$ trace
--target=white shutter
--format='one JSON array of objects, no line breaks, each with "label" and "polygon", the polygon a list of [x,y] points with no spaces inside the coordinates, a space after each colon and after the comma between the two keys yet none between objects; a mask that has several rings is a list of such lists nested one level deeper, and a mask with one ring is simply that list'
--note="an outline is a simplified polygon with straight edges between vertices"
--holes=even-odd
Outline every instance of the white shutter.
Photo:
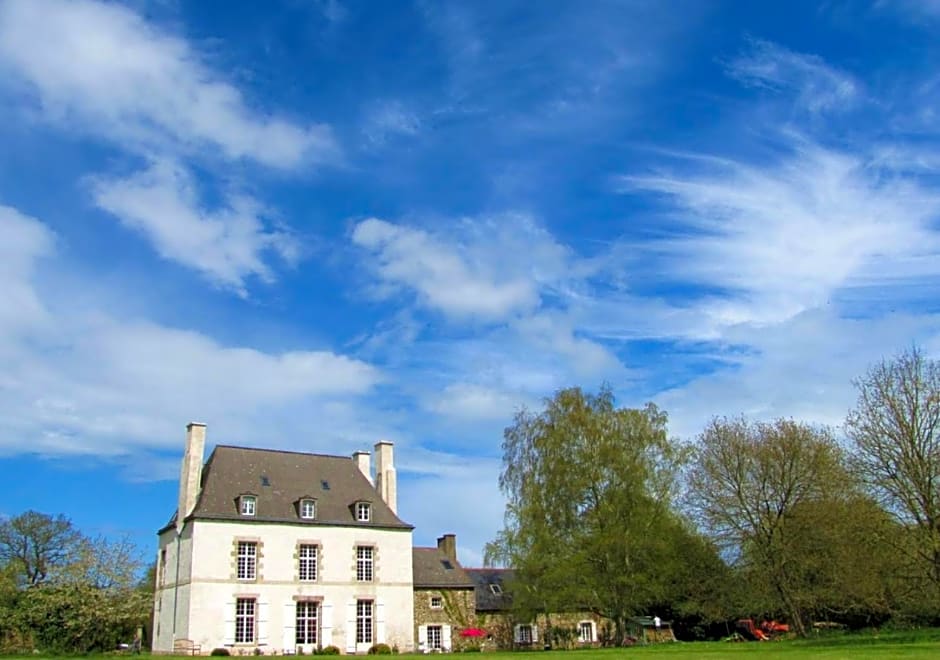
[{"label": "white shutter", "polygon": [[451,651],[451,625],[442,625],[442,646],[443,650],[447,652]]},{"label": "white shutter", "polygon": [[532,642],[534,643],[538,642],[538,627],[534,622],[531,626],[532,636]]},{"label": "white shutter", "polygon": [[385,643],[386,639],[385,604],[380,602],[375,602],[376,614],[376,636],[374,642],[377,643]]},{"label": "white shutter", "polygon": [[321,609],[321,628],[320,647],[325,647],[333,644],[333,604],[323,602]]},{"label": "white shutter", "polygon": [[427,625],[421,625],[418,629],[418,650],[421,652],[427,652]]},{"label": "white shutter", "polygon": [[270,640],[270,603],[258,601],[257,606],[258,606],[257,621],[257,642],[259,646],[264,646],[269,644]]},{"label": "white shutter", "polygon": [[597,634],[597,627],[596,623],[592,621],[591,624],[591,640],[592,642],[596,642],[598,641]]},{"label": "white shutter", "polygon": [[346,653],[355,653],[356,649],[356,601],[352,601],[347,604],[346,623]]},{"label": "white shutter", "polygon": [[296,646],[296,633],[295,629],[296,623],[296,603],[292,601],[284,604],[284,621],[283,644],[283,652],[294,652]]},{"label": "white shutter", "polygon": [[235,622],[236,610],[236,603],[234,600],[224,603],[224,631],[223,644],[227,646],[235,645],[235,632],[236,626]]},{"label": "white shutter", "polygon": [[521,643],[522,639],[521,638],[521,625],[517,623],[514,627],[514,643]]}]

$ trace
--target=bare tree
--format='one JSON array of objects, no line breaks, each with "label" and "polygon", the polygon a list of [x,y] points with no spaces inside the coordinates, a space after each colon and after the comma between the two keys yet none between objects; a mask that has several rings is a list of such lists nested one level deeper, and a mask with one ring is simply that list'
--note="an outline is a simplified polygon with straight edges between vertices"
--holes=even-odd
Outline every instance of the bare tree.
[{"label": "bare tree", "polygon": [[34,585],[48,580],[72,563],[83,542],[83,536],[72,524],[69,519],[61,515],[55,517],[34,511],[29,511],[0,522],[0,560],[15,567],[19,574],[19,578],[27,585]]},{"label": "bare tree", "polygon": [[924,568],[923,574],[940,589],[940,363],[927,359],[919,348],[914,347],[889,361],[883,361],[869,369],[866,375],[855,382],[858,393],[857,406],[847,415],[846,432],[854,442],[854,463],[860,476],[872,489],[883,505],[903,523],[916,541],[912,546],[916,561]]}]

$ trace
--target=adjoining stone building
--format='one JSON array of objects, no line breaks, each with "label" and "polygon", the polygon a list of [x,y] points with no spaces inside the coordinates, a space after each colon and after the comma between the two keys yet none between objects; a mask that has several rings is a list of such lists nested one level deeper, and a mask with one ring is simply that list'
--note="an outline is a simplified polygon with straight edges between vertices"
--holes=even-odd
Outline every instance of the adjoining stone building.
[{"label": "adjoining stone building", "polygon": [[291,654],[335,644],[345,653],[364,653],[375,643],[386,643],[407,652],[414,649],[414,593],[412,575],[412,527],[397,516],[396,476],[391,443],[382,442],[375,445],[376,467],[373,481],[370,453],[362,452],[346,457],[217,445],[203,467],[206,425],[189,424],[181,474],[178,509],[159,534],[155,602],[153,650],[162,653],[183,650],[205,654],[220,646],[236,653]]},{"label": "adjoining stone building", "polygon": [[463,649],[471,645],[479,646],[482,640],[474,637],[463,637],[462,633],[473,630],[476,626],[474,583],[457,560],[456,536],[452,534],[446,534],[437,540],[437,547],[417,547],[413,549],[414,609],[415,638],[419,652],[444,652]]}]

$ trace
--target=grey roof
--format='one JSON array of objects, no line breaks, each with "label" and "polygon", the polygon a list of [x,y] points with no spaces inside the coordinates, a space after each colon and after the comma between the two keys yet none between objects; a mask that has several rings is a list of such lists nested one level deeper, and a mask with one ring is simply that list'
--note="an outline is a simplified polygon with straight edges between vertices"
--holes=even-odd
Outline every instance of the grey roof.
[{"label": "grey roof", "polygon": [[474,588],[474,583],[459,563],[450,559],[438,548],[414,547],[413,552],[413,580],[415,588]]},{"label": "grey roof", "polygon": [[[466,568],[465,572],[471,579],[475,586],[476,610],[496,612],[510,609],[512,605],[511,595],[507,590],[507,586],[515,578],[513,569],[487,568]],[[490,585],[498,585],[498,593],[494,593]]]},{"label": "grey roof", "polygon": [[[203,468],[200,494],[193,512],[187,519],[237,520],[243,522],[287,522],[311,526],[330,525],[413,529],[391,510],[350,457],[217,445]],[[242,516],[239,512],[239,496],[247,494],[257,496],[255,516]],[[301,519],[298,510],[299,500],[309,498],[316,500],[316,520]],[[354,505],[361,500],[372,504],[370,522],[357,522]],[[167,527],[175,523],[175,513]]]}]

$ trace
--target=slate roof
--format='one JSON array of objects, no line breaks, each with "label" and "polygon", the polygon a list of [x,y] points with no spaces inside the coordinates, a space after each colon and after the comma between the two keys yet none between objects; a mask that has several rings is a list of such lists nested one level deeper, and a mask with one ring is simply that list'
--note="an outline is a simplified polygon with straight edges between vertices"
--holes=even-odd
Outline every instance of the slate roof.
[{"label": "slate roof", "polygon": [[413,580],[415,588],[474,588],[475,584],[459,563],[451,560],[439,548],[414,547],[413,552]]},{"label": "slate roof", "polygon": [[[243,522],[286,522],[312,526],[335,525],[380,528],[414,529],[392,512],[351,457],[217,445],[203,468],[200,494],[193,512],[187,519],[229,520]],[[249,494],[257,497],[255,516],[241,516],[238,507],[239,496]],[[301,519],[298,510],[299,501],[304,498],[316,499],[316,520]],[[370,522],[358,522],[355,516],[355,502],[368,501],[372,506]],[[175,515],[164,529],[176,523]]]},{"label": "slate roof", "polygon": [[[512,600],[506,586],[515,578],[513,569],[487,568],[466,568],[465,572],[471,579],[475,586],[476,610],[482,612],[498,612],[510,609],[512,604]],[[494,593],[491,588],[493,584],[498,585],[499,593]]]}]

